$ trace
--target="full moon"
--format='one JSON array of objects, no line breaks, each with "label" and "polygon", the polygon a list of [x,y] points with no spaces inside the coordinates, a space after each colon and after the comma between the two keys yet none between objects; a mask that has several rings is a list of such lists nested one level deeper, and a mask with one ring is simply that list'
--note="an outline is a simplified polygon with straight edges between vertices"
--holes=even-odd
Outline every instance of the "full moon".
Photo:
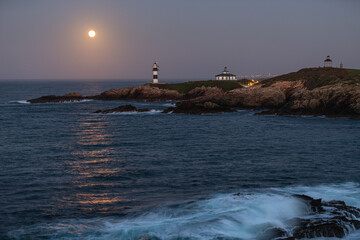
[{"label": "full moon", "polygon": [[90,30],[88,33],[89,37],[93,38],[94,36],[95,38],[96,32],[94,30]]}]

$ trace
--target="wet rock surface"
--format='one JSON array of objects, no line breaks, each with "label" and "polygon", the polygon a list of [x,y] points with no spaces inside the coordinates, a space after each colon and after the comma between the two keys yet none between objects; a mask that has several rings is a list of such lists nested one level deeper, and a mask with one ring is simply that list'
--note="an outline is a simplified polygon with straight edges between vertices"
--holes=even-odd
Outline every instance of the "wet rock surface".
[{"label": "wet rock surface", "polygon": [[112,109],[102,110],[98,110],[93,113],[109,113],[126,112],[147,112],[150,110],[148,109],[138,109],[135,107],[131,105],[123,105]]},{"label": "wet rock surface", "polygon": [[67,102],[80,101],[86,99],[86,97],[84,97],[78,92],[71,92],[73,93],[69,93],[62,96],[51,95],[45,96],[39,98],[27,100],[27,102],[34,103],[42,103],[61,102]]},{"label": "wet rock surface", "polygon": [[70,101],[79,101],[85,99],[103,100],[107,101],[116,100],[124,100],[147,101],[158,101],[175,100],[179,100],[183,98],[183,94],[180,94],[177,90],[162,89],[148,85],[143,85],[136,87],[130,87],[119,89],[112,89],[104,92],[99,95],[83,97],[80,93],[74,92],[61,96],[51,95],[38,98],[34,99],[27,100],[28,102],[33,103],[61,102]]},{"label": "wet rock surface", "polygon": [[173,100],[177,100],[182,99],[183,95],[179,93],[179,92],[175,90],[163,89],[146,84],[147,85],[143,85],[136,87],[131,87],[119,89],[112,89],[104,92],[99,95],[93,96],[89,98],[100,100],[126,100],[149,101],[158,101]]},{"label": "wet rock surface", "polygon": [[202,103],[193,102],[189,101],[182,101],[184,102],[177,103],[176,107],[171,107],[164,110],[163,113],[174,113],[195,114],[202,114],[217,113],[230,112],[234,112],[235,110],[231,108],[226,106],[222,106],[215,103],[209,101]]},{"label": "wet rock surface", "polygon": [[308,215],[301,218],[288,219],[288,223],[291,230],[282,229],[277,227],[267,229],[260,238],[262,240],[268,240],[272,239],[283,240],[290,240],[308,238],[315,238],[319,237],[330,238],[336,237],[341,238],[354,231],[360,229],[360,209],[351,206],[347,206],[343,201],[323,201],[320,199],[315,199],[305,195],[293,195],[293,197],[305,203],[309,208]]}]

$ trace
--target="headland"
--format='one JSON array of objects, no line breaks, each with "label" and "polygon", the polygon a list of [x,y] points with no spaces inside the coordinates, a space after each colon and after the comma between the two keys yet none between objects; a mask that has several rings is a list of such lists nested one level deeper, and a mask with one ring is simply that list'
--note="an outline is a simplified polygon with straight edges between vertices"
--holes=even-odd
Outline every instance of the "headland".
[{"label": "headland", "polygon": [[260,114],[293,115],[311,115],[316,116],[360,118],[360,70],[335,68],[306,68],[298,71],[267,79],[255,85],[251,84],[251,80],[244,79],[240,80],[216,81],[212,80],[206,81],[196,81],[168,84],[145,84],[140,86],[109,90],[95,96],[84,96],[76,92],[60,96],[51,95],[29,100],[27,102],[34,103],[76,101],[88,99],[107,100],[164,101],[168,100],[177,101],[176,106],[165,110],[165,112],[196,114],[208,113],[229,112],[239,109],[245,109],[264,110]]}]

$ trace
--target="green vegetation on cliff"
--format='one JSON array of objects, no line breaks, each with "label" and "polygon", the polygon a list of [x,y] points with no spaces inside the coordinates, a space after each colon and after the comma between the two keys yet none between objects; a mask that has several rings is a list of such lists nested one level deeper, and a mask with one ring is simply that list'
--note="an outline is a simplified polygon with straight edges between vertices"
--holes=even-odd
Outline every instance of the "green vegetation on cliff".
[{"label": "green vegetation on cliff", "polygon": [[242,87],[239,81],[225,81],[209,80],[207,81],[191,81],[182,83],[162,84],[149,84],[152,86],[157,87],[161,89],[165,89],[174,90],[178,91],[180,93],[185,94],[197,87],[203,87],[201,86],[208,87],[216,87],[221,89],[226,92],[237,88],[241,88]]},{"label": "green vegetation on cliff", "polygon": [[329,68],[306,68],[298,71],[268,79],[262,81],[263,88],[269,86],[276,82],[283,81],[304,81],[304,85],[307,89],[311,90],[319,87],[341,83],[349,84],[360,83],[360,70],[356,69],[351,69]]},{"label": "green vegetation on cliff", "polygon": [[360,75],[360,69],[344,69],[347,71],[352,75]]}]

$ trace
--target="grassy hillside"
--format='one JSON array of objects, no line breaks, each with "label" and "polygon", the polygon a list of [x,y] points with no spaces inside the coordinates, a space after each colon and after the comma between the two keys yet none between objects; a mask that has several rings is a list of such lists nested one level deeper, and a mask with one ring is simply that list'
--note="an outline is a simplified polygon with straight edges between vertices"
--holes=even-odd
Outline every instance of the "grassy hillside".
[{"label": "grassy hillside", "polygon": [[197,87],[203,87],[201,86],[210,87],[217,87],[225,91],[229,91],[237,88],[241,88],[240,82],[236,81],[223,81],[210,80],[206,81],[191,81],[182,83],[164,84],[151,84],[151,86],[155,86],[159,88],[164,89],[176,90],[181,93],[185,94]]},{"label": "grassy hillside", "polygon": [[347,71],[352,75],[360,75],[360,69],[344,69]]},{"label": "grassy hillside", "polygon": [[305,68],[307,69],[302,69],[297,72],[294,72],[287,74],[264,80],[262,83],[263,87],[269,86],[274,83],[280,81],[300,81],[298,80],[304,81],[305,88],[312,89],[320,87],[339,83],[352,84],[356,83],[360,83],[360,70],[356,69],[351,69],[329,68]]}]

